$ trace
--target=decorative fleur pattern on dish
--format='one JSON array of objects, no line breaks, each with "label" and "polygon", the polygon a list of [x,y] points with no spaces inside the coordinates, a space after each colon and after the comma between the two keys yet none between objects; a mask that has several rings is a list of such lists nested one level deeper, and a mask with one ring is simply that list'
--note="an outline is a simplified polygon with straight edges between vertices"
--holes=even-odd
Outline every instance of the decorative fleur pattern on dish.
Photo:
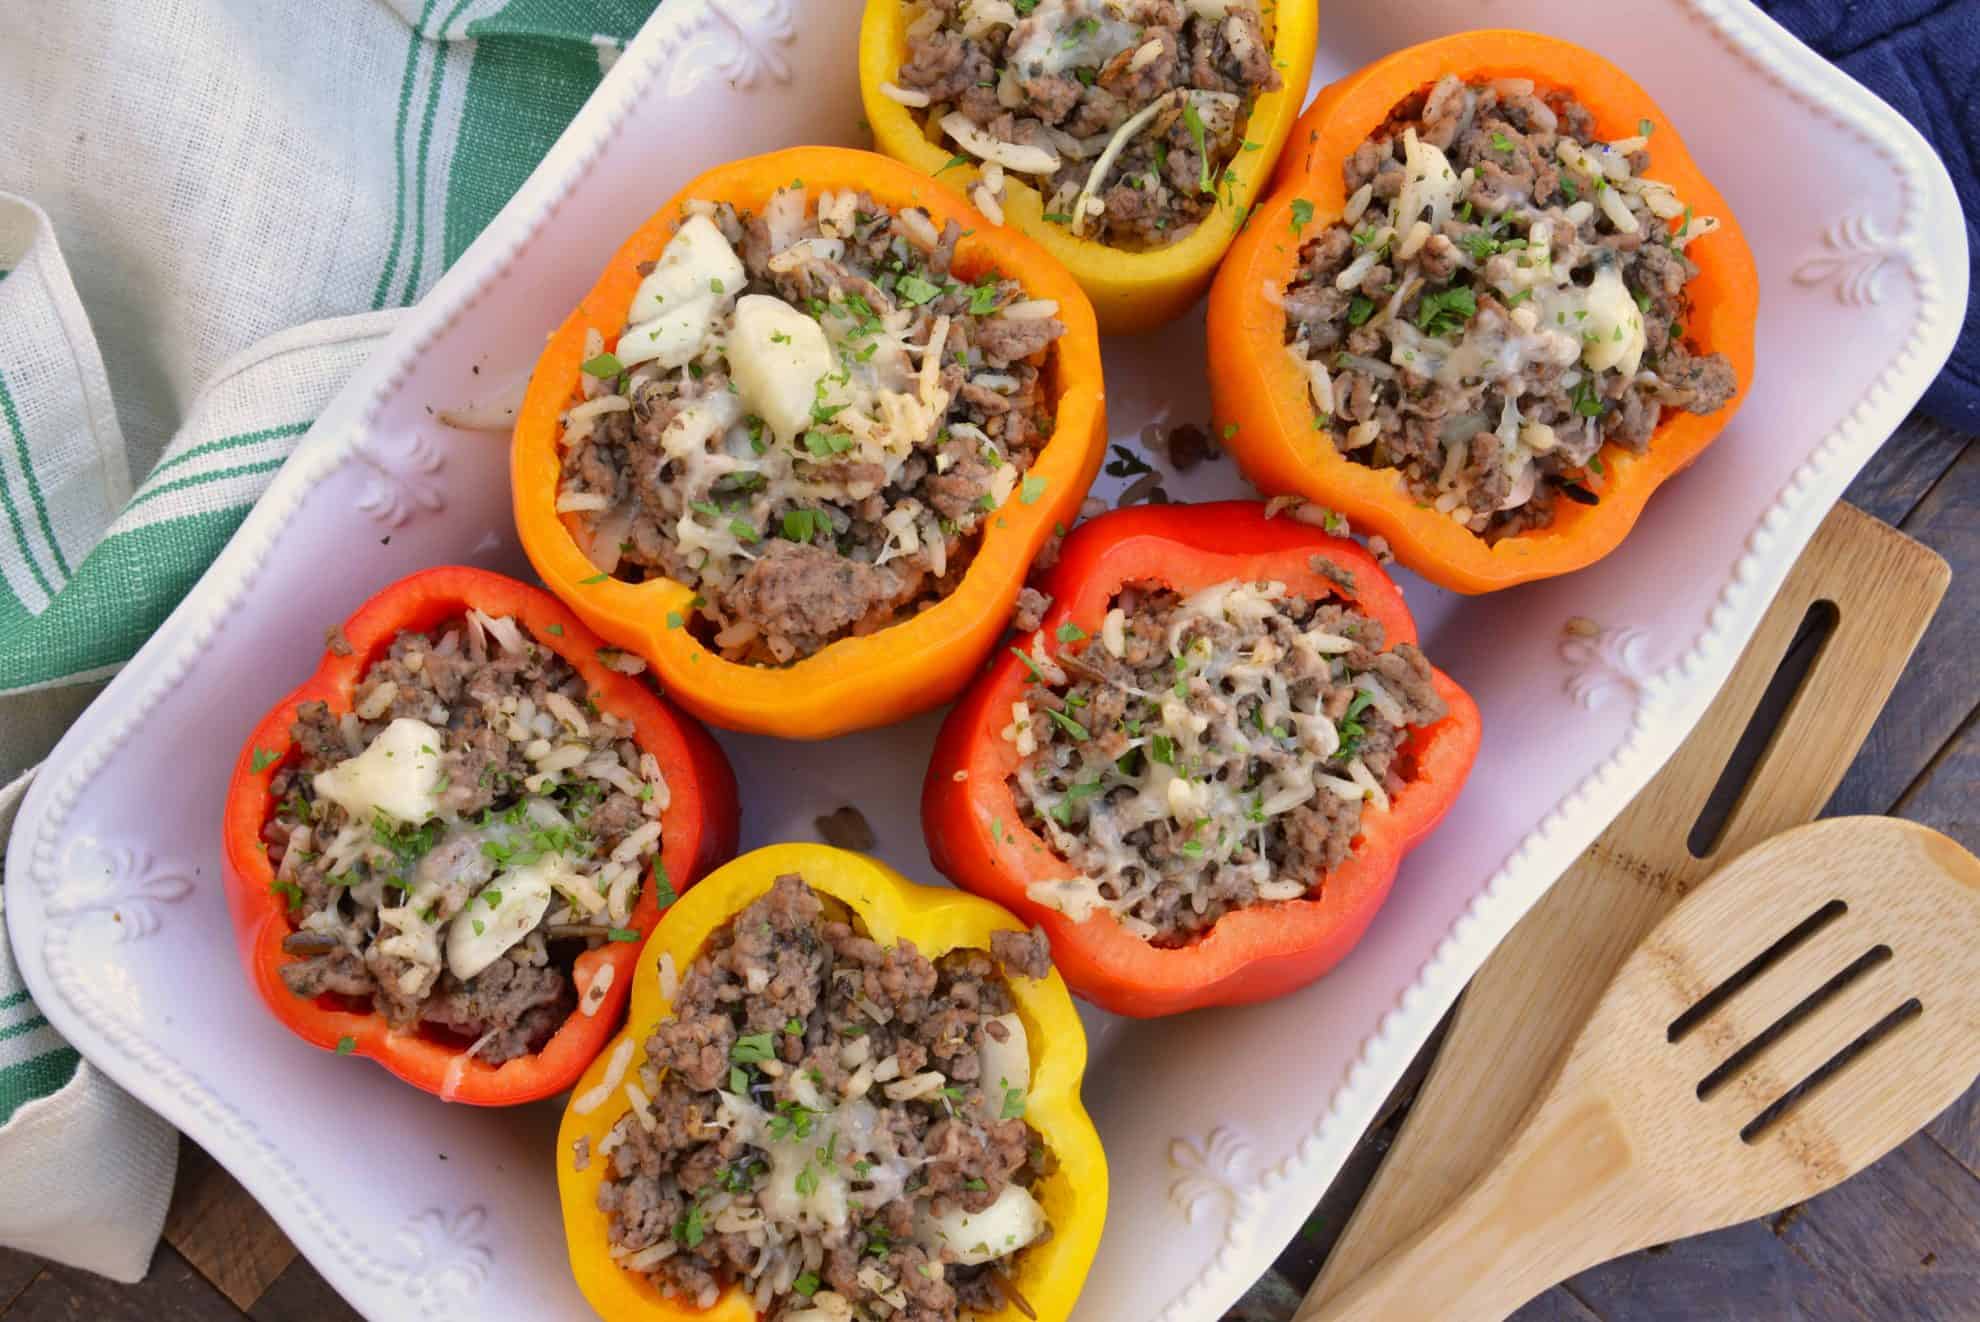
[{"label": "decorative fleur pattern on dish", "polygon": [[1643,655],[1648,636],[1642,629],[1631,627],[1600,629],[1586,623],[1582,629],[1572,624],[1559,643],[1559,656],[1571,668],[1564,685],[1567,696],[1580,707],[1593,711],[1622,696],[1633,703],[1640,700],[1651,670]]},{"label": "decorative fleur pattern on dish", "polygon": [[495,1257],[486,1241],[487,1211],[478,1204],[452,1214],[436,1206],[414,1215],[398,1229],[397,1240],[401,1248],[399,1274],[414,1305],[429,1316],[454,1316],[463,1312],[483,1287]]},{"label": "decorative fleur pattern on dish", "polygon": [[50,916],[65,922],[93,913],[107,916],[118,942],[141,939],[155,933],[161,925],[163,906],[183,900],[193,889],[192,879],[183,868],[161,863],[148,851],[132,847],[105,845],[92,836],[77,836],[67,851],[58,882],[51,892],[46,908]]},{"label": "decorative fleur pattern on dish", "polygon": [[1793,271],[1793,282],[1806,288],[1833,285],[1836,299],[1847,307],[1874,305],[1883,301],[1883,278],[1890,263],[1904,259],[1905,253],[1903,242],[1882,233],[1868,215],[1847,216],[1830,226],[1822,235],[1824,252],[1806,260]]},{"label": "decorative fleur pattern on dish", "polygon": [[1169,1162],[1175,1176],[1169,1187],[1169,1198],[1188,1224],[1194,1225],[1207,1208],[1219,1209],[1227,1219],[1234,1219],[1242,1196],[1241,1190],[1250,1183],[1251,1146],[1232,1129],[1221,1125],[1214,1127],[1201,1143],[1179,1137],[1170,1143]]},{"label": "decorative fleur pattern on dish", "polygon": [[751,90],[765,76],[778,83],[789,83],[793,69],[781,48],[795,41],[795,0],[707,0],[705,20],[674,57],[667,87],[669,96],[680,97],[692,93],[712,76],[722,78],[735,90]]},{"label": "decorative fleur pattern on dish", "polygon": [[419,512],[433,513],[442,510],[445,500],[442,484],[436,477],[443,464],[443,454],[430,438],[414,432],[400,445],[388,449],[376,436],[361,437],[351,444],[356,459],[372,471],[357,502],[360,509],[385,527],[399,528]]}]

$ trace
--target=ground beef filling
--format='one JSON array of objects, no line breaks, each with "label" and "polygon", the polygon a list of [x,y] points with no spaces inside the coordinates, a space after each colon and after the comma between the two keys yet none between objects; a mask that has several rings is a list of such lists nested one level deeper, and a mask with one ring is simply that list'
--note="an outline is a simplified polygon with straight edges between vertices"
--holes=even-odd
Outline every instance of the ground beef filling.
[{"label": "ground beef filling", "polygon": [[739,1285],[769,1322],[941,1322],[1000,1309],[1013,1291],[1011,1259],[1051,1233],[1032,1191],[1054,1160],[1024,1118],[1030,1056],[1005,978],[1044,976],[1050,967],[1038,933],[999,932],[988,950],[957,950],[932,962],[905,939],[888,948],[870,939],[836,902],[788,874],[720,931],[682,975],[670,1017],[654,1027],[633,1092],[635,1107],[596,1145],[571,1153],[573,1162],[608,1161],[597,1202],[609,1218],[611,1251],[624,1268],[646,1274],[664,1292],[705,1308],[728,1286]]},{"label": "ground beef filling", "polygon": [[576,954],[623,931],[657,850],[667,789],[657,761],[634,744],[630,725],[592,705],[582,680],[567,662],[523,633],[513,620],[473,613],[425,632],[402,631],[358,683],[352,712],[338,713],[321,700],[303,704],[291,729],[297,752],[270,781],[278,807],[262,834],[294,926],[281,975],[292,994],[375,1008],[399,1031],[420,1031],[473,1046],[475,1055],[494,1064],[535,1051],[580,1004],[570,973]]},{"label": "ground beef filling", "polygon": [[1406,642],[1385,650],[1381,625],[1335,600],[1293,596],[1282,583],[1230,581],[1184,597],[1159,584],[1128,584],[1114,601],[1099,639],[1074,638],[1053,660],[1032,652],[1042,678],[1014,708],[1009,737],[1022,757],[1012,782],[1022,820],[1078,872],[1074,880],[1034,882],[1031,897],[1080,919],[1104,908],[1137,934],[1161,946],[1183,945],[1235,908],[1306,897],[1354,850],[1365,811],[1381,811],[1410,777],[1410,733],[1447,712],[1422,653]]},{"label": "ground beef filling", "polygon": [[1550,522],[1559,499],[1599,504],[1607,481],[1598,452],[1606,441],[1641,453],[1666,409],[1714,413],[1736,393],[1733,372],[1723,354],[1698,355],[1685,343],[1686,283],[1698,272],[1683,249],[1718,223],[1695,215],[1669,187],[1647,177],[1655,125],[1646,120],[1629,139],[1597,141],[1589,111],[1563,93],[1536,89],[1527,79],[1468,84],[1450,76],[1403,102],[1343,166],[1349,200],[1341,218],[1305,243],[1284,301],[1289,349],[1308,374],[1319,426],[1356,462],[1397,469],[1416,497],[1491,542]]},{"label": "ground beef filling", "polygon": [[761,214],[739,213],[727,204],[694,203],[634,298],[613,352],[595,335],[565,424],[559,504],[597,568],[631,582],[663,576],[696,588],[695,615],[683,621],[733,661],[787,664],[846,636],[873,632],[936,603],[955,587],[973,556],[984,520],[1007,499],[1037,500],[1044,487],[1026,473],[1052,430],[1048,349],[1064,329],[1053,301],[1028,299],[1020,284],[993,271],[956,271],[957,225],[936,228],[920,207],[894,212],[851,190],[810,199],[795,185],[777,192]]},{"label": "ground beef filling", "polygon": [[984,187],[998,206],[1005,173],[1018,173],[1042,195],[1045,218],[1091,240],[1129,249],[1161,248],[1191,233],[1230,186],[1226,168],[1246,144],[1242,134],[1257,95],[1281,86],[1265,24],[1255,0],[929,0],[911,5],[906,57],[887,93],[919,112],[966,156],[986,163]]}]

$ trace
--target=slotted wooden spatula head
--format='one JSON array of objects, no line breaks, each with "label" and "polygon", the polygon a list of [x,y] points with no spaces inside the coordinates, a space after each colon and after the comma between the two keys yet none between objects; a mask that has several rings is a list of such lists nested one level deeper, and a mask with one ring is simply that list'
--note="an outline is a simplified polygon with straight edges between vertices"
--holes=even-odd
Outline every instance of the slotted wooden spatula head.
[{"label": "slotted wooden spatula head", "polygon": [[1618,973],[1505,1154],[1446,1214],[1311,1317],[1498,1319],[1547,1286],[1619,1253],[1741,1222],[1807,1199],[1870,1164],[1957,1099],[1980,1074],[1980,860],[1938,832],[1894,818],[1842,818],[1800,827],[1761,844],[1714,874],[1655,927]]}]

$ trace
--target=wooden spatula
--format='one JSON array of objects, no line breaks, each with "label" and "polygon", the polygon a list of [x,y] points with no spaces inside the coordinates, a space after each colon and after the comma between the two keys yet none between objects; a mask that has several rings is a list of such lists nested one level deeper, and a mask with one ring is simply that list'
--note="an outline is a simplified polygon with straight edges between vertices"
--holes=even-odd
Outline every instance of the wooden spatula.
[{"label": "wooden spatula", "polygon": [[1715,874],[1660,922],[1622,966],[1503,1155],[1448,1210],[1326,1304],[1302,1311],[1297,1322],[1501,1319],[1546,1287],[1622,1253],[1761,1216],[1824,1191],[1871,1163],[1954,1102],[1980,1075],[1980,861],[1950,839],[1917,824],[1885,818],[1837,818],[1790,830],[1750,850]]}]

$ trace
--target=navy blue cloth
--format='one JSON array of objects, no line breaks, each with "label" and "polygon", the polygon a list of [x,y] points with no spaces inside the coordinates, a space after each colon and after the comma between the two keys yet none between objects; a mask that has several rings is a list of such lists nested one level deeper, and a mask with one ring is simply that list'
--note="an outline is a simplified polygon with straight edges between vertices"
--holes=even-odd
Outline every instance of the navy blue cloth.
[{"label": "navy blue cloth", "polygon": [[[1760,8],[1891,105],[1925,135],[1944,161],[1961,198],[1970,254],[1980,268],[1980,0],[1755,0]],[[1924,397],[1921,407],[1948,425],[1967,432],[1980,432],[1980,283],[1970,291],[1961,335],[1946,369]]]}]

